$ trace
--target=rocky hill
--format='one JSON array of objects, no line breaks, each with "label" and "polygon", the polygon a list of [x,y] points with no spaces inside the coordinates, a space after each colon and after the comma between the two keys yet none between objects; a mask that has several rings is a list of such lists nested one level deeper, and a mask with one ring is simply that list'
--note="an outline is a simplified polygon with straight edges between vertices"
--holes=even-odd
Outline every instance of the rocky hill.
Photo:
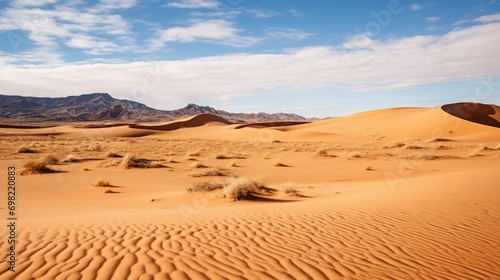
[{"label": "rocky hill", "polygon": [[167,111],[154,109],[140,103],[132,101],[116,99],[106,93],[93,93],[76,96],[71,96],[59,98],[45,98],[18,96],[0,95],[0,123],[7,124],[18,124],[46,122],[60,122],[109,121],[132,122],[163,121],[178,119],[189,115],[208,114],[218,115],[230,121],[238,123],[263,122],[288,121],[304,121],[304,117],[294,114],[276,113],[278,114],[257,113],[253,114],[237,113],[231,113],[206,106],[201,106],[194,104],[189,104],[185,107],[180,109]]}]

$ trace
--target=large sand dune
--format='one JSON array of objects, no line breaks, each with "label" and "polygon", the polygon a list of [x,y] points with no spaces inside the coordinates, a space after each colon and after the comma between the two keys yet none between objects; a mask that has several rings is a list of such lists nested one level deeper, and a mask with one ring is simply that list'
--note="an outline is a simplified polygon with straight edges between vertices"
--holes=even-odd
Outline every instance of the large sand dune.
[{"label": "large sand dune", "polygon": [[[456,104],[433,108],[404,108],[373,111],[346,117],[303,124],[264,124],[241,126],[212,115],[201,115],[167,123],[81,127],[77,125],[45,128],[0,127],[0,179],[6,183],[7,165],[18,166],[17,193],[18,217],[16,273],[8,271],[9,263],[0,262],[0,279],[497,279],[500,274],[500,187],[500,134],[494,120],[498,121],[498,107],[493,105]],[[259,181],[266,186],[264,193],[254,193],[250,200],[236,201],[224,197],[225,189],[206,192],[187,192],[194,183],[227,184],[245,178]],[[53,173],[19,175],[27,161],[42,161],[49,154],[62,160],[46,165]],[[135,168],[122,165],[133,156],[152,168]],[[6,237],[0,240],[0,252],[5,256],[9,248]],[[7,216],[7,198],[0,196],[0,212]],[[110,182],[103,187],[93,187],[97,180]],[[471,108],[480,108],[467,114],[457,113]],[[18,153],[20,147],[29,148],[30,153]]]}]

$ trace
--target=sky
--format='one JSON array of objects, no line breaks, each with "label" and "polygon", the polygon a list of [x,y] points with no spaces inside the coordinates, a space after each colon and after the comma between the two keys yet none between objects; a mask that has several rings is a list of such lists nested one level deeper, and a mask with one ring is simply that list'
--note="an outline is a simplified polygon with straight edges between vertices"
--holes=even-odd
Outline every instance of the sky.
[{"label": "sky", "polygon": [[99,92],[106,92],[116,98],[140,102],[157,109],[176,109],[194,103],[234,112],[297,113],[307,117],[333,117],[389,107],[432,107],[466,101],[500,105],[500,0],[415,1],[387,0],[332,1],[328,0],[121,0],[82,1],[78,0],[0,0],[0,94],[45,97],[58,97]]}]

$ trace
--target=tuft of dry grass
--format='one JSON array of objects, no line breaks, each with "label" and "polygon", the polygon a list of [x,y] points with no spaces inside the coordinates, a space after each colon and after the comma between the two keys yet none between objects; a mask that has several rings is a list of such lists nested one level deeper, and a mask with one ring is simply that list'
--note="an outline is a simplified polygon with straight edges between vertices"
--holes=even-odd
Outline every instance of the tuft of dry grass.
[{"label": "tuft of dry grass", "polygon": [[224,187],[224,195],[225,197],[234,201],[246,200],[255,198],[255,196],[261,193],[264,186],[259,182],[254,180],[250,180],[243,178],[238,178],[230,181],[229,184]]},{"label": "tuft of dry grass", "polygon": [[288,165],[284,164],[279,160],[276,160],[273,164],[274,166],[279,167],[288,167]]},{"label": "tuft of dry grass", "polygon": [[405,142],[401,141],[396,141],[394,142],[386,144],[388,145],[383,146],[384,149],[399,148],[403,147],[407,144]]},{"label": "tuft of dry grass", "polygon": [[74,155],[69,155],[62,161],[65,162],[69,162],[74,163],[81,162],[82,160]]},{"label": "tuft of dry grass", "polygon": [[281,190],[282,193],[288,196],[296,197],[300,197],[302,196],[296,188],[292,186],[286,185],[288,186],[284,186]]},{"label": "tuft of dry grass", "polygon": [[410,154],[402,155],[398,157],[399,159],[414,160],[435,160],[441,158],[441,157],[436,155],[430,154],[426,154],[417,153],[413,154]]},{"label": "tuft of dry grass", "polygon": [[210,192],[218,189],[222,189],[226,186],[224,184],[220,184],[207,182],[199,182],[194,184],[193,185],[193,186],[187,188],[187,191],[190,192]]},{"label": "tuft of dry grass", "polygon": [[230,159],[231,157],[224,154],[217,154],[216,156],[215,154],[215,159]]},{"label": "tuft of dry grass", "polygon": [[111,189],[107,189],[103,192],[106,194],[111,193],[117,193],[115,192]]},{"label": "tuft of dry grass", "polygon": [[194,150],[196,151],[191,151],[187,152],[186,156],[189,157],[194,157],[199,156],[201,155],[199,150]]},{"label": "tuft of dry grass", "polygon": [[467,155],[469,157],[475,157],[482,156],[481,153],[483,150],[484,152],[484,147],[479,147],[477,148],[476,148],[470,151]]},{"label": "tuft of dry grass", "polygon": [[91,184],[95,187],[110,187],[111,185],[109,181],[100,179],[98,180],[93,184]]},{"label": "tuft of dry grass", "polygon": [[232,161],[230,165],[230,167],[239,167],[237,163],[235,162],[237,161]]},{"label": "tuft of dry grass", "polygon": [[361,153],[359,152],[353,152],[349,154],[348,157],[349,158],[361,158],[363,157]]},{"label": "tuft of dry grass", "polygon": [[374,170],[372,166],[366,166],[365,169],[367,171],[373,171]]},{"label": "tuft of dry grass", "polygon": [[48,155],[47,155],[40,161],[43,163],[47,165],[55,165],[59,162],[59,158],[57,156],[50,154]]},{"label": "tuft of dry grass", "polygon": [[323,148],[319,148],[321,149],[318,149],[315,153],[316,156],[327,157],[329,156],[327,149]]},{"label": "tuft of dry grass", "polygon": [[39,174],[50,173],[54,173],[55,171],[47,167],[45,163],[41,162],[31,161],[30,162],[26,162],[23,166],[24,169],[22,173],[20,174]]},{"label": "tuft of dry grass", "polygon": [[111,158],[122,158],[122,156],[116,153],[112,152],[108,152],[106,155],[106,157]]},{"label": "tuft of dry grass", "polygon": [[122,162],[119,164],[123,167],[128,168],[156,168],[165,167],[160,164],[155,163],[151,160],[142,158],[138,158],[130,155],[131,154],[127,154],[124,158],[123,156]]},{"label": "tuft of dry grass", "polygon": [[17,153],[37,153],[37,151],[25,146],[22,146],[17,149]]},{"label": "tuft of dry grass", "polygon": [[189,174],[189,176],[194,177],[218,177],[227,176],[227,174],[218,169],[213,169],[215,170],[209,170],[193,173]]},{"label": "tuft of dry grass", "polygon": [[194,162],[196,163],[192,163],[190,166],[191,168],[195,168],[199,169],[202,168],[206,168],[208,167],[203,164],[199,162]]}]

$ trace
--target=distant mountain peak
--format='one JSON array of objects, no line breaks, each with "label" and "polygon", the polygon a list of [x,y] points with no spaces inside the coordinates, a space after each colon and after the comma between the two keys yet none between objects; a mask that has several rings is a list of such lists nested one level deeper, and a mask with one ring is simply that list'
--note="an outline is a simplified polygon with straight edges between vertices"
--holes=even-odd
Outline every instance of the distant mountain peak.
[{"label": "distant mountain peak", "polygon": [[26,121],[35,122],[54,121],[59,122],[92,121],[128,121],[135,122],[162,121],[173,120],[188,116],[204,114],[210,114],[215,115],[236,123],[257,122],[300,121],[306,120],[302,117],[294,114],[279,113],[275,114],[260,113],[256,114],[230,113],[222,110],[218,110],[208,106],[201,106],[190,102],[186,107],[180,109],[168,111],[158,110],[148,107],[143,104],[133,101],[116,99],[107,93],[91,93],[77,96],[73,96],[53,98],[45,98],[18,96],[0,95],[0,123],[10,124],[28,122]]}]

